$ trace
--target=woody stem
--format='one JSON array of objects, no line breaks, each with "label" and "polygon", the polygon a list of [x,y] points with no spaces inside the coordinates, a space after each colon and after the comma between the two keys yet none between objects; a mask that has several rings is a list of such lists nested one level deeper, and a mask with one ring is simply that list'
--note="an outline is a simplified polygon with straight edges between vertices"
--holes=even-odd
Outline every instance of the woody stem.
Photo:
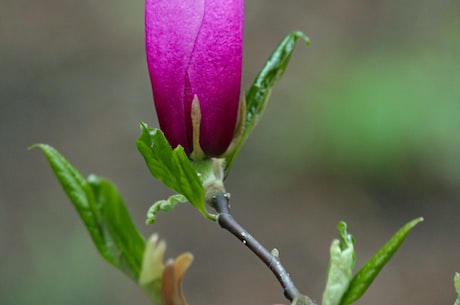
[{"label": "woody stem", "polygon": [[253,253],[257,255],[274,274],[283,288],[285,297],[291,301],[297,296],[299,295],[299,291],[295,286],[289,275],[289,274],[281,263],[278,256],[274,255],[263,246],[239,224],[233,217],[230,212],[229,205],[229,198],[228,193],[221,193],[212,197],[210,204],[218,213],[218,222],[221,227],[231,233],[246,245]]}]

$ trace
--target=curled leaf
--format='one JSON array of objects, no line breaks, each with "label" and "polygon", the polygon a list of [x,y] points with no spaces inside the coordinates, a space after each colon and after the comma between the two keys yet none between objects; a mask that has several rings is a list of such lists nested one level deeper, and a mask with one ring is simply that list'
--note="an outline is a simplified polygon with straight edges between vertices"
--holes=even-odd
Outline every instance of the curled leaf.
[{"label": "curled leaf", "polygon": [[178,204],[187,202],[187,198],[184,196],[180,194],[170,196],[167,200],[160,200],[155,202],[149,209],[147,213],[147,217],[146,224],[153,224],[156,220],[156,214],[160,211],[167,212],[173,209]]}]

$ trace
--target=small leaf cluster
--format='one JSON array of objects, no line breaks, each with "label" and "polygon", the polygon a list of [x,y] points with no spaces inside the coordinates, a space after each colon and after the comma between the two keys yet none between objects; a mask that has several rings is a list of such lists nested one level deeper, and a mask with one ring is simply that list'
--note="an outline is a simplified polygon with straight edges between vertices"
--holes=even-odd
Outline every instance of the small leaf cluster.
[{"label": "small leaf cluster", "polygon": [[351,272],[354,268],[356,260],[356,255],[354,249],[354,237],[347,232],[347,225],[343,222],[339,223],[338,227],[340,234],[340,240],[333,241],[331,248],[331,256],[327,282],[325,291],[323,295],[323,301],[322,305],[346,305],[351,304],[358,300],[365,292],[369,287],[382,269],[386,265],[402,244],[412,229],[424,219],[419,217],[409,222],[402,227],[391,237],[389,241],[378,250],[363,266],[353,277]]}]

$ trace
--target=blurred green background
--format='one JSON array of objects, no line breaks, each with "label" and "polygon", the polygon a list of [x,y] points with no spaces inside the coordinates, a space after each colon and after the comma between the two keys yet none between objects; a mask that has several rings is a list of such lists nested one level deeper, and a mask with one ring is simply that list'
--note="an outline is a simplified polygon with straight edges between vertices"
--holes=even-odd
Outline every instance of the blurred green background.
[{"label": "blurred green background", "polygon": [[[283,79],[275,89],[263,119],[242,151],[227,182],[235,217],[269,248],[277,247],[286,266],[300,289],[319,302],[324,287],[330,241],[337,236],[336,223],[345,220],[357,239],[358,267],[406,221],[419,216],[425,217],[364,297],[356,304],[452,304],[454,300],[453,276],[460,268],[460,1],[403,0],[375,1],[252,0],[246,3],[244,70],[243,88],[247,88],[276,44],[291,30],[303,30],[313,41],[308,49],[299,45]],[[157,126],[145,61],[143,35],[143,1],[111,1],[1,0],[0,12],[0,305],[65,304],[149,304],[148,300],[135,285],[99,257],[79,219],[38,150],[28,151],[27,147],[40,141],[56,147],[85,174],[94,173],[108,177],[117,184],[136,222],[146,236],[156,231],[168,241],[168,258],[189,250],[195,254],[195,261],[185,280],[185,291],[189,304],[262,304],[285,303],[281,289],[269,271],[235,239],[185,204],[169,214],[161,214],[155,226],[144,226],[145,213],[151,203],[170,194],[164,186],[152,179],[135,147],[141,121]]]}]

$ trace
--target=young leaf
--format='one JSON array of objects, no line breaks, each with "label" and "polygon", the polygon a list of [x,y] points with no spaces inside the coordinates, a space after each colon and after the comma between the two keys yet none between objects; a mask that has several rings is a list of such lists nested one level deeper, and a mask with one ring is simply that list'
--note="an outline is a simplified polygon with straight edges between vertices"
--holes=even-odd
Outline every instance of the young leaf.
[{"label": "young leaf", "polygon": [[147,241],[143,258],[142,270],[140,274],[138,283],[155,305],[164,305],[162,294],[162,277],[164,269],[163,259],[166,248],[166,243],[162,240],[159,239],[158,235],[154,234]]},{"label": "young leaf", "polygon": [[[354,246],[355,241],[354,237],[350,234],[348,232],[348,228],[346,223],[342,221],[340,221],[337,227],[339,231],[340,237],[340,246],[341,250],[346,250],[344,249],[350,248]],[[353,261],[353,268],[356,261],[356,256],[354,252]]]},{"label": "young leaf", "polygon": [[149,209],[147,213],[147,217],[146,224],[153,224],[156,220],[156,214],[160,211],[167,212],[173,209],[178,204],[187,202],[187,200],[184,196],[180,194],[176,194],[176,195],[171,196],[166,200],[161,200],[154,203]]},{"label": "young leaf", "polygon": [[245,118],[240,118],[240,120],[245,120],[244,129],[241,139],[231,154],[226,157],[226,171],[228,172],[232,165],[235,158],[248,136],[254,126],[256,125],[264,110],[271,94],[272,90],[276,83],[282,76],[290,60],[290,58],[298,40],[301,39],[308,45],[310,42],[309,38],[303,33],[299,31],[295,31],[286,36],[277,47],[268,59],[263,67],[258,74],[249,90],[246,93],[246,97],[247,109]]},{"label": "young leaf", "polygon": [[354,250],[354,239],[347,231],[347,226],[345,222],[340,222],[338,226],[340,234],[340,240],[333,240],[330,250],[330,261],[326,286],[325,290],[323,294],[322,305],[338,305],[342,297],[347,290],[352,279],[352,274],[356,260],[356,256]]},{"label": "young leaf", "polygon": [[454,279],[454,286],[457,294],[457,298],[454,304],[455,305],[460,305],[460,273],[456,273]]},{"label": "young leaf", "polygon": [[61,185],[80,216],[100,254],[109,262],[137,282],[140,272],[145,244],[145,240],[137,230],[123,202],[114,185],[106,180],[91,175],[87,180],[54,148],[45,144],[38,144],[33,147],[38,147],[43,151]]},{"label": "young leaf", "polygon": [[206,211],[204,198],[205,192],[200,179],[190,161],[180,145],[173,150],[161,130],[155,128],[151,129],[144,123],[141,124],[142,133],[136,142],[138,150],[142,155],[152,175],[161,181],[167,186],[178,193],[186,197],[188,201],[206,217],[212,220],[215,220],[213,216]]},{"label": "young leaf", "polygon": [[382,269],[391,258],[401,245],[409,233],[419,222],[423,221],[423,218],[417,218],[406,224],[399,230],[393,236],[383,247],[378,250],[370,260],[368,260],[358,273],[353,278],[347,291],[343,297],[340,304],[343,305],[347,305],[352,303],[359,299],[365,292]]}]

